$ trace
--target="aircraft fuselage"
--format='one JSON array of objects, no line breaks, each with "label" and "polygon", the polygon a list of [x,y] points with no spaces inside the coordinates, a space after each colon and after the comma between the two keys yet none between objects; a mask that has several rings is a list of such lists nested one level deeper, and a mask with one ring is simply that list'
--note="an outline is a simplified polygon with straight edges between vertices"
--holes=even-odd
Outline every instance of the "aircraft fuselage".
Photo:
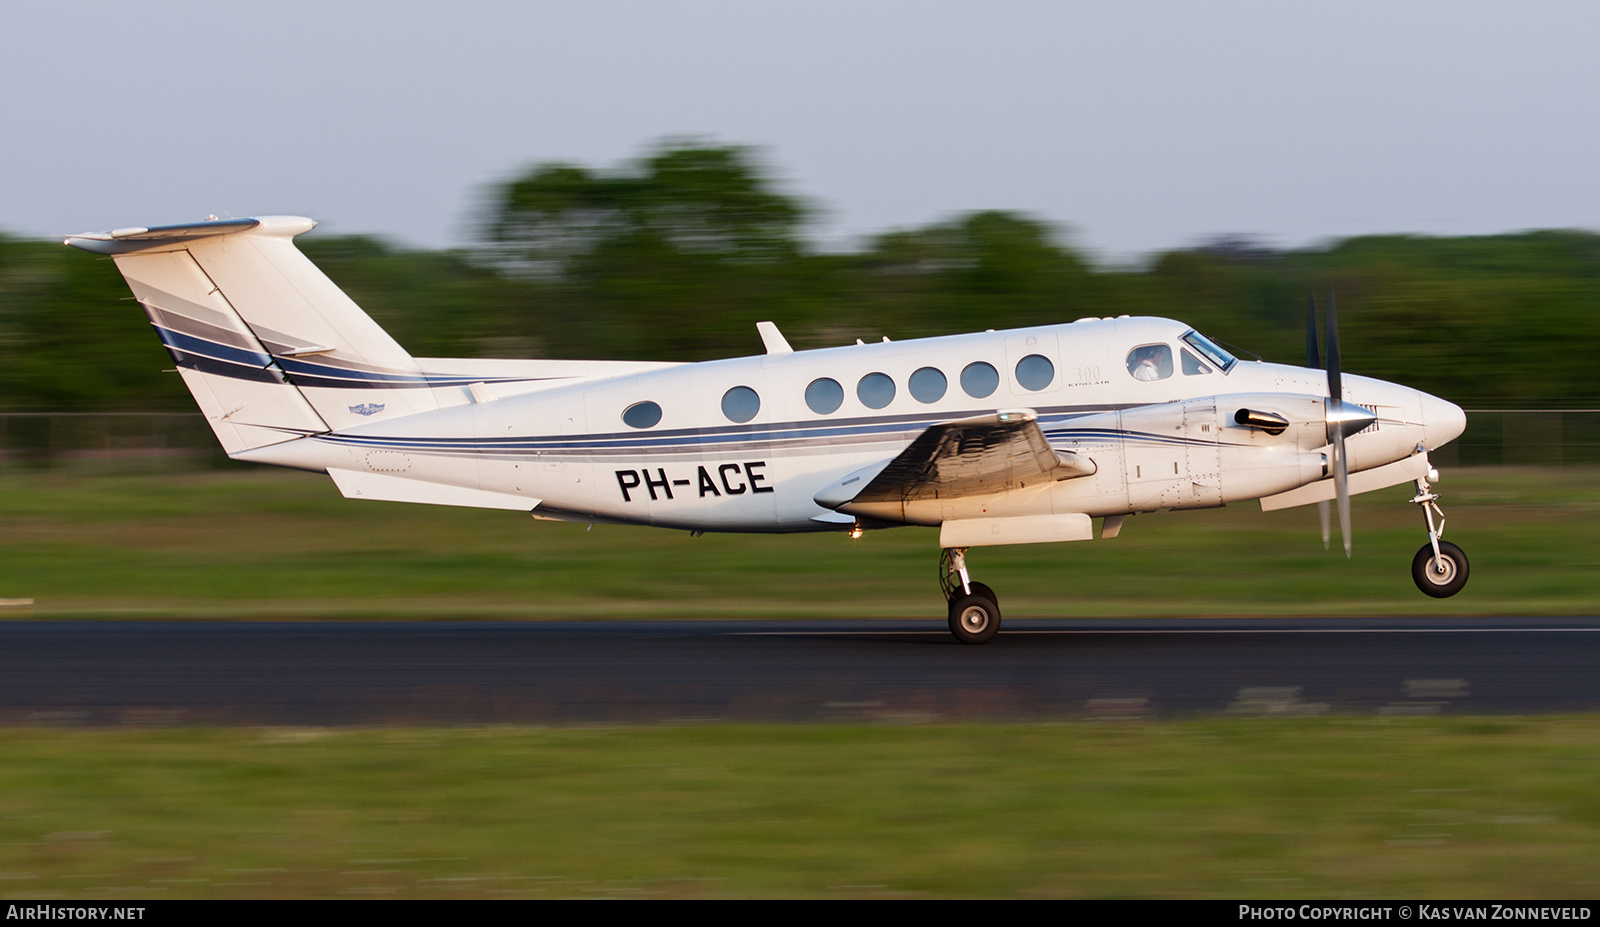
[{"label": "aircraft fuselage", "polygon": [[[242,458],[311,469],[372,473],[537,501],[537,516],[726,532],[792,532],[849,528],[858,520],[936,525],[950,519],[1068,512],[1096,516],[1215,506],[1282,493],[1328,477],[1323,371],[1240,359],[1223,368],[1181,340],[1191,327],[1161,318],[1121,318],[682,364],[609,378],[558,381],[524,394],[497,398],[463,388],[461,404],[250,451]],[[1032,409],[1051,447],[1092,460],[1095,472],[984,495],[854,506],[824,492],[862,469],[892,458],[931,425],[1006,409]],[[1347,439],[1352,473],[1389,464],[1454,439],[1465,424],[1455,405],[1406,386],[1347,374],[1343,398],[1376,414],[1377,422]],[[1277,434],[1236,421],[1241,409],[1273,413],[1289,423]],[[1133,353],[1165,347],[1166,368],[1138,378]],[[659,406],[658,420],[632,428],[623,415],[644,402]]]}]

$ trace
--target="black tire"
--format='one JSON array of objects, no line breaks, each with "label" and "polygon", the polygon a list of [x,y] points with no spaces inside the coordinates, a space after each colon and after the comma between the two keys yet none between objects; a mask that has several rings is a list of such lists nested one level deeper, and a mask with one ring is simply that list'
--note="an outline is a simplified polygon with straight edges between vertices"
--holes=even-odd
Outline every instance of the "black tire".
[{"label": "black tire", "polygon": [[[991,588],[980,582],[972,581],[968,584],[973,594],[983,594],[998,605],[998,596]],[[953,582],[946,591],[947,603],[964,595],[958,578],[952,575]]]},{"label": "black tire", "polygon": [[[992,639],[1000,628],[1001,618],[998,605],[991,593],[987,595],[979,592],[980,584],[971,583],[972,593],[956,596],[949,602],[949,628],[958,641],[967,644],[983,644]],[[982,587],[986,593],[988,587]]]},{"label": "black tire", "polygon": [[1466,585],[1469,575],[1469,564],[1466,556],[1459,546],[1449,542],[1439,541],[1439,554],[1444,566],[1442,573],[1435,569],[1433,544],[1426,544],[1417,552],[1412,565],[1413,579],[1420,591],[1434,598],[1445,598],[1455,595]]},{"label": "black tire", "polygon": [[[972,594],[985,596],[998,607],[998,595],[989,587],[982,582],[969,582]],[[958,598],[963,595],[959,585],[955,588],[954,598]]]}]

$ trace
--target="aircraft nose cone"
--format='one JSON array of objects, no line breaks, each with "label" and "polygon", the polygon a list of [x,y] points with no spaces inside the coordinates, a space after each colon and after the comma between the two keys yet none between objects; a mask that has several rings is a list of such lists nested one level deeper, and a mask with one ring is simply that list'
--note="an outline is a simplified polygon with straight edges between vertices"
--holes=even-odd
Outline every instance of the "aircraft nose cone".
[{"label": "aircraft nose cone", "polygon": [[1421,395],[1422,415],[1424,430],[1424,442],[1429,451],[1441,446],[1460,436],[1464,431],[1466,420],[1464,411],[1453,403],[1425,393]]}]

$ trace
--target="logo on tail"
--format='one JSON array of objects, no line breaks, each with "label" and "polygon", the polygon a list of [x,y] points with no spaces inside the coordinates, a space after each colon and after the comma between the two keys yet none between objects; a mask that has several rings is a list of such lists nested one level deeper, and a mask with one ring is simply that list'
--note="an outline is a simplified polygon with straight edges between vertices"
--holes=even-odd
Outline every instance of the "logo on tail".
[{"label": "logo on tail", "polygon": [[365,403],[356,405],[349,406],[348,410],[352,413],[364,416],[370,416],[382,412],[385,407],[385,403]]}]

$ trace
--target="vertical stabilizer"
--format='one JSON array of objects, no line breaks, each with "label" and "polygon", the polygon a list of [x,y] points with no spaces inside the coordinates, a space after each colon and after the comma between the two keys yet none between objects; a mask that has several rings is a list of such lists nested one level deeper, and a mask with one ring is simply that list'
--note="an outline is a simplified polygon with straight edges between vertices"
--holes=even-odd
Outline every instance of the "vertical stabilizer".
[{"label": "vertical stabilizer", "polygon": [[187,250],[125,253],[116,257],[117,265],[174,360],[180,374],[226,452],[231,454],[328,430],[328,426],[287,378],[261,343]]},{"label": "vertical stabilizer", "polygon": [[173,357],[185,381],[225,449],[231,454],[307,435],[438,408],[433,382],[413,358],[296,248],[292,238],[315,227],[312,220],[294,217],[263,217],[150,228],[135,228],[70,236],[65,243],[84,250],[111,255]]},{"label": "vertical stabilizer", "polygon": [[293,245],[292,238],[312,228],[311,220],[271,216],[250,232],[194,241],[188,251],[324,421],[334,429],[438,408],[429,379],[406,351]]}]

